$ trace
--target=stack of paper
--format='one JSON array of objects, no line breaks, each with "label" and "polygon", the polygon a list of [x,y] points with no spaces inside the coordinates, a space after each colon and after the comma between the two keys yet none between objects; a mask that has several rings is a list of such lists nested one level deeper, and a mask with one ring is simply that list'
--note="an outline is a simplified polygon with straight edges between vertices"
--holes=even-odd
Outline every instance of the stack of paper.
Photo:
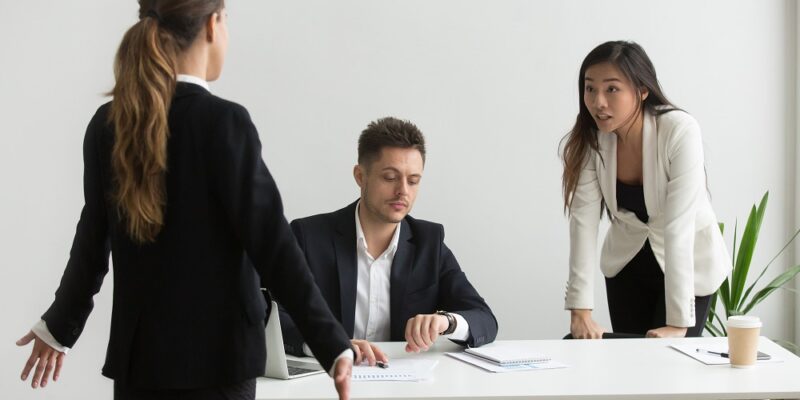
[{"label": "stack of paper", "polygon": [[553,361],[549,357],[542,354],[527,351],[509,343],[495,343],[479,348],[467,348],[464,352],[450,353],[445,353],[449,356],[471,364],[492,372],[506,372],[532,370],[560,368],[566,367],[567,365]]},{"label": "stack of paper", "polygon": [[353,381],[419,381],[431,379],[434,368],[438,362],[437,360],[425,359],[391,359],[387,368],[382,368],[377,366],[359,365],[353,367],[352,377]]}]

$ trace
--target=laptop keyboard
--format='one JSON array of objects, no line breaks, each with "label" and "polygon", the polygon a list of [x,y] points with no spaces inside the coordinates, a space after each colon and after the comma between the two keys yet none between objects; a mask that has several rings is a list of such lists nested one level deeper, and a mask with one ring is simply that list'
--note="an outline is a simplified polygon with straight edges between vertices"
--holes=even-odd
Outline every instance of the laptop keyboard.
[{"label": "laptop keyboard", "polygon": [[291,366],[287,366],[288,370],[289,376],[292,376],[307,373],[317,371],[314,369],[303,368]]}]

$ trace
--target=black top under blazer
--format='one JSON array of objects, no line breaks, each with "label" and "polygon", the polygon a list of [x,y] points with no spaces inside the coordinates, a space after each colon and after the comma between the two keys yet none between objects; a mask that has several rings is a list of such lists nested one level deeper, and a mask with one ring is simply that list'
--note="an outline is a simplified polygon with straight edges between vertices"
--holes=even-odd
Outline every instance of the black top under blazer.
[{"label": "black top under blazer", "polygon": [[113,184],[110,157],[115,135],[108,123],[109,103],[100,107],[88,127],[84,142],[84,189],[85,201],[64,275],[53,303],[42,317],[58,343],[72,348],[81,333],[108,268],[109,250],[112,254],[114,286],[110,336],[103,374],[127,385],[146,388],[194,388],[226,385],[263,375],[266,357],[264,327],[266,305],[259,287],[266,287],[290,311],[321,364],[329,371],[335,358],[350,346],[348,336],[330,312],[316,285],[284,215],[278,189],[263,161],[259,136],[245,108],[215,96],[200,86],[179,82],[169,113],[168,170],[166,177],[166,210],[163,228],[154,243],[137,246],[126,233],[124,223],[110,198]]},{"label": "black top under blazer", "polygon": [[[462,315],[469,325],[470,335],[464,344],[476,347],[492,342],[497,335],[498,325],[495,317],[487,304],[470,283],[450,250],[444,243],[444,229],[442,225],[407,216],[402,220],[398,246],[392,263],[390,277],[390,335],[392,341],[403,341],[407,320],[419,314],[429,314],[441,309]],[[357,284],[357,252],[355,218],[357,201],[342,209],[331,213],[294,220],[291,226],[305,255],[316,282],[333,313],[342,324],[349,336],[353,338]],[[286,350],[289,354],[301,355],[305,334],[298,331],[291,316],[281,309],[281,322]]]}]

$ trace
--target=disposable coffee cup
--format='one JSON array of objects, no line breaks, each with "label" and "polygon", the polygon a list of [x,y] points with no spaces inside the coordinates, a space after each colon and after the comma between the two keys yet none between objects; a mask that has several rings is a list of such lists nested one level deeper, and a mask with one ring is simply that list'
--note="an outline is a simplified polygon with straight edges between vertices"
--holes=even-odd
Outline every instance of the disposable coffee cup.
[{"label": "disposable coffee cup", "polygon": [[727,327],[729,351],[728,351],[731,366],[735,368],[750,368],[754,366],[756,362],[758,350],[758,341],[762,324],[759,318],[754,316],[730,316],[727,321]]}]

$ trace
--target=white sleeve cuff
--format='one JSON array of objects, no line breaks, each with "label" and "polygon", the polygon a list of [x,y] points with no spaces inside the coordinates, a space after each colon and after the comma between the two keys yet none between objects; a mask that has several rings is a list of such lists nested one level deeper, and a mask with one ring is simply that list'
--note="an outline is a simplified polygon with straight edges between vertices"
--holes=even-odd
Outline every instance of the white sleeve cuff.
[{"label": "white sleeve cuff", "polygon": [[[347,348],[349,349],[344,350],[334,361],[332,366],[328,373],[330,377],[334,377],[335,369],[337,364],[340,359],[345,358],[349,359],[352,362],[354,359],[354,354],[352,348]],[[304,346],[305,348],[305,343]]]},{"label": "white sleeve cuff", "polygon": [[30,330],[40,339],[57,351],[67,354],[66,353],[71,349],[62,345],[53,337],[48,328],[45,321],[40,319]]},{"label": "white sleeve cuff", "polygon": [[462,341],[466,341],[469,337],[469,326],[466,320],[460,315],[456,313],[451,313],[454,317],[456,321],[456,328],[453,333],[446,335],[442,335],[446,338],[453,340]]}]

